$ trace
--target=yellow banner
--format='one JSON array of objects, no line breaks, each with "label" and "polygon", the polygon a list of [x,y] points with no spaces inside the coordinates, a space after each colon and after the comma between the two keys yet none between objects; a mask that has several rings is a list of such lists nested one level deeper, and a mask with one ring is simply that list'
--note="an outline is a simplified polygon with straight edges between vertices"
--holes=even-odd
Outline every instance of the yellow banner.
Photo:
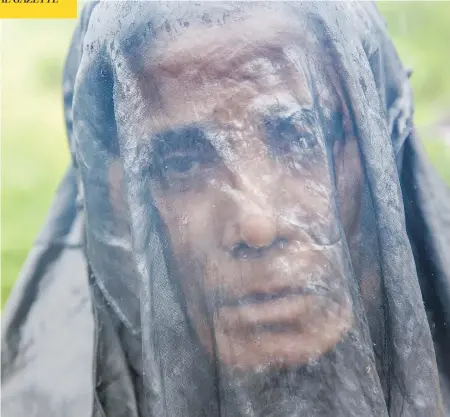
[{"label": "yellow banner", "polygon": [[0,0],[0,19],[9,18],[77,18],[77,0]]}]

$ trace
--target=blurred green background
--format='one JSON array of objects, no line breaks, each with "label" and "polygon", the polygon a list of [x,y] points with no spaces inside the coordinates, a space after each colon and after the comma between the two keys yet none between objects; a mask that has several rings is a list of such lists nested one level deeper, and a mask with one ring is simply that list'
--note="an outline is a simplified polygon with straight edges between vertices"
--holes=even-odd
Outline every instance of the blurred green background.
[{"label": "blurred green background", "polygon": [[[63,118],[61,78],[63,64],[75,22],[74,20],[17,20],[3,22],[2,35],[2,55],[1,170],[2,202],[1,219],[1,270],[2,308],[35,237],[41,226],[57,186],[69,161]],[[387,1],[377,3],[387,21],[393,39],[405,64],[414,69],[412,81],[416,99],[416,122],[430,157],[444,178],[450,183],[450,74],[448,69],[450,62],[450,2],[400,2]]]}]

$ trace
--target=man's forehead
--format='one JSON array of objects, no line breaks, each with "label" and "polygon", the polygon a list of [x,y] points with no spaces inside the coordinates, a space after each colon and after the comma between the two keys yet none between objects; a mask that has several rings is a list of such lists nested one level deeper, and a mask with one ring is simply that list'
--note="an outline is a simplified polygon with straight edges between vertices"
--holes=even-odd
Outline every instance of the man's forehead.
[{"label": "man's forehead", "polygon": [[258,55],[268,56],[273,62],[283,57],[283,50],[289,45],[300,39],[300,35],[297,28],[288,16],[281,13],[271,17],[266,10],[258,12],[242,20],[224,25],[208,28],[204,26],[197,25],[189,27],[181,34],[171,39],[156,40],[152,47],[155,52],[151,54],[149,69],[153,73],[164,73],[168,75],[177,76],[181,74],[190,74],[194,77],[200,73],[206,75],[219,77],[225,75],[242,63]]},{"label": "man's forehead", "polygon": [[226,115],[231,122],[235,116],[249,116],[260,114],[268,107],[274,108],[279,100],[292,109],[296,106],[303,108],[321,107],[326,114],[337,110],[343,104],[340,96],[336,91],[339,83],[328,60],[322,56],[324,52],[301,25],[289,16],[281,14],[270,15],[265,13],[216,27],[208,27],[201,25],[191,25],[183,32],[160,39],[142,49],[143,60],[139,77],[139,84],[146,111],[142,126],[146,132],[146,136],[194,124],[209,123],[214,126],[216,122],[211,116]]},{"label": "man's forehead", "polygon": [[[241,106],[249,106],[251,102],[266,102],[268,97],[291,92],[299,101],[301,105],[310,106],[312,100],[305,72],[302,68],[301,58],[294,62],[289,55],[295,49],[300,37],[289,18],[265,15],[250,16],[242,21],[213,28],[191,27],[182,34],[174,38],[156,42],[152,47],[151,57],[145,67],[142,87],[152,114],[158,114],[161,123],[164,113],[173,121],[172,117],[180,118],[182,113],[195,109],[196,115],[201,119],[203,113],[218,111],[223,113]],[[167,125],[168,120],[161,125]]]}]

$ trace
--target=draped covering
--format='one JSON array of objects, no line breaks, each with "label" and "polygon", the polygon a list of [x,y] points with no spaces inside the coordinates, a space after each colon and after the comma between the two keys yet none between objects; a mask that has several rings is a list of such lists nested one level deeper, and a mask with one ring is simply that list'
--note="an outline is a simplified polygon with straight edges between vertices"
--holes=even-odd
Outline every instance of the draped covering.
[{"label": "draped covering", "polygon": [[[36,408],[43,415],[87,415],[66,402],[70,399],[98,416],[393,416],[443,416],[448,414],[450,279],[450,193],[427,161],[414,128],[410,71],[403,67],[375,5],[367,2],[105,2],[87,4],[68,56],[65,74],[66,120],[73,162],[44,231],[47,255],[37,253],[38,261],[24,270],[5,312],[2,348],[2,392],[5,415],[23,415],[26,390],[40,388]],[[58,262],[74,250],[80,258],[74,267]],[[56,352],[64,332],[70,331],[74,340]],[[73,310],[70,302],[88,293],[81,309]],[[79,233],[74,249],[67,238],[78,227]],[[47,321],[56,327],[52,333],[38,331]],[[47,384],[41,384],[37,369],[44,369]],[[62,297],[71,285],[80,288]],[[86,325],[71,325],[75,316]],[[57,360],[45,362],[50,350]]]}]

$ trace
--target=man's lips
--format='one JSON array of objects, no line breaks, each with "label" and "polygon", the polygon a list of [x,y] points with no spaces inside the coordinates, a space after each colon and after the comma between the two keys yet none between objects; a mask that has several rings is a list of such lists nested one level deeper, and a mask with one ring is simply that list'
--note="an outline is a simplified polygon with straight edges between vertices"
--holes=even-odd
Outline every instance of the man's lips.
[{"label": "man's lips", "polygon": [[330,296],[330,290],[324,286],[320,285],[314,285],[314,286],[291,288],[283,288],[275,292],[262,292],[264,291],[257,292],[255,291],[240,297],[234,297],[216,298],[218,308],[227,307],[242,307],[252,305],[256,305],[291,297],[302,296]]},{"label": "man's lips", "polygon": [[272,333],[289,332],[307,332],[320,327],[320,323],[332,316],[338,316],[345,299],[339,294],[321,285],[285,289],[270,293],[252,293],[236,299],[225,300],[217,312],[217,322],[224,333],[233,333],[247,335],[256,332],[268,332]]}]

